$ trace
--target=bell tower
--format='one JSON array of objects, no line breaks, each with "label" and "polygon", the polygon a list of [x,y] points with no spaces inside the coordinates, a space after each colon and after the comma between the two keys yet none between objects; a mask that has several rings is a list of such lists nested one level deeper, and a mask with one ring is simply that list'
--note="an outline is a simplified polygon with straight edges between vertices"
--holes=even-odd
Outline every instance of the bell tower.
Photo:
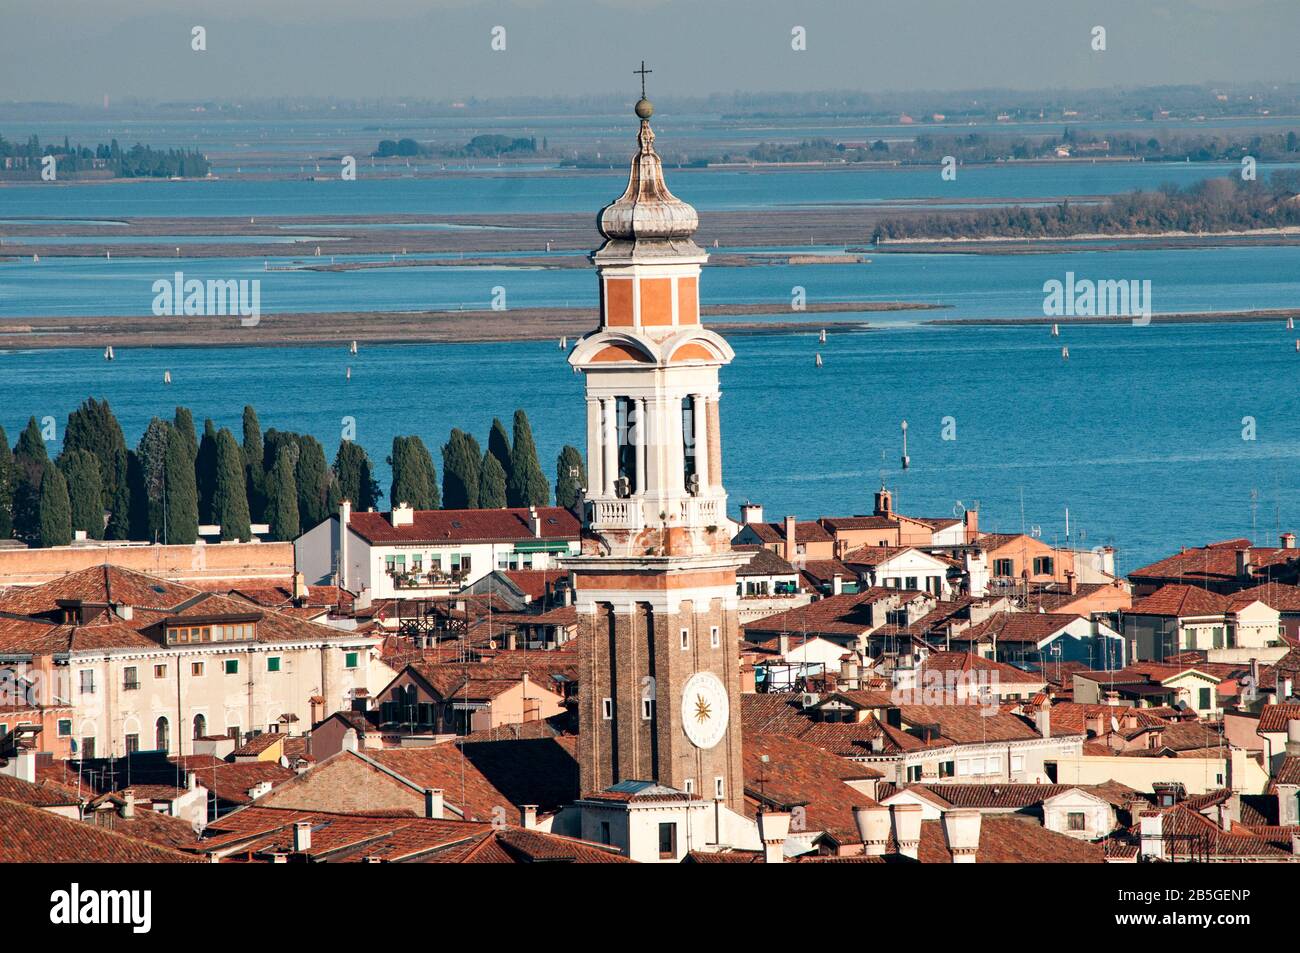
[{"label": "bell tower", "polygon": [[668,191],[649,120],[654,108],[644,97],[634,106],[640,127],[626,192],[600,212],[597,225],[605,241],[592,255],[600,291],[600,326],[579,340],[568,360],[585,377],[589,485],[583,502],[583,552],[564,563],[573,572],[582,643],[579,755],[582,795],[597,793],[620,781],[653,781],[742,809],[736,570],[749,556],[732,552],[726,525],[726,494],[722,484],[718,370],[735,356],[726,341],[700,324],[698,281],[707,256],[692,239],[699,222],[695,209]]}]

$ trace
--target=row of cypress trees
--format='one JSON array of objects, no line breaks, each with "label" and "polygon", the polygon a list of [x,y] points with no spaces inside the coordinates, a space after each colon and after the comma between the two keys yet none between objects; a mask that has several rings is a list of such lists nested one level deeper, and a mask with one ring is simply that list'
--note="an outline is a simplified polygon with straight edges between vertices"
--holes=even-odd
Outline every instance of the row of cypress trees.
[{"label": "row of cypress trees", "polygon": [[[89,398],[68,416],[61,453],[51,461],[46,448],[48,434],[32,416],[12,450],[0,426],[0,539],[16,537],[33,546],[67,545],[78,530],[95,539],[138,540],[184,544],[196,542],[200,524],[220,524],[222,539],[251,539],[250,524],[266,522],[274,539],[290,540],[328,517],[346,497],[359,511],[375,507],[382,495],[367,451],[353,440],[341,440],[332,465],[327,463],[324,448],[314,436],[272,429],[263,432],[253,407],[243,408],[242,441],[207,419],[200,439],[190,410],[180,406],[170,421],[153,417],[135,449],[128,448],[121,428],[107,402]],[[486,508],[548,504],[551,490],[541,468],[527,415],[517,410],[511,437],[499,419],[494,419],[484,453],[473,436],[455,428],[442,448],[443,476],[440,490],[432,457],[419,436],[395,436],[389,463],[393,471],[389,499],[419,508]],[[565,445],[557,460],[556,503],[573,507],[585,482],[584,460],[576,448]]]}]

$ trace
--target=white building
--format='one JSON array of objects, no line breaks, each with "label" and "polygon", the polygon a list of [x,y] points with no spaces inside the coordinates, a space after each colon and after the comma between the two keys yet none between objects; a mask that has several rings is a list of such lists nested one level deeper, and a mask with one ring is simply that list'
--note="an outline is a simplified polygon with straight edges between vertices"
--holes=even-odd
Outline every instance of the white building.
[{"label": "white building", "polygon": [[579,522],[572,512],[560,507],[452,510],[415,510],[401,503],[391,513],[353,512],[348,501],[342,502],[339,513],[301,535],[294,543],[296,567],[309,584],[334,582],[362,599],[413,598],[450,595],[498,569],[556,569],[558,557],[579,552]]}]

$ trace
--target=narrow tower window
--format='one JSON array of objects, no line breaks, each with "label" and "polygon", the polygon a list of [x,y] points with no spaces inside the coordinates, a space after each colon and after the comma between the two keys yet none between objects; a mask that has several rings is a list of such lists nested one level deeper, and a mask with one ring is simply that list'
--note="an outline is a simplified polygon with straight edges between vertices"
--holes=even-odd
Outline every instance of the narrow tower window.
[{"label": "narrow tower window", "polygon": [[636,445],[640,423],[635,400],[627,397],[616,398],[617,434],[618,448],[617,455],[618,477],[625,482],[629,496],[641,490],[637,483]]},{"label": "narrow tower window", "polygon": [[696,460],[695,408],[695,399],[692,395],[683,399],[681,403],[681,423],[684,475],[684,486],[689,489],[692,483],[692,477],[697,473]]}]

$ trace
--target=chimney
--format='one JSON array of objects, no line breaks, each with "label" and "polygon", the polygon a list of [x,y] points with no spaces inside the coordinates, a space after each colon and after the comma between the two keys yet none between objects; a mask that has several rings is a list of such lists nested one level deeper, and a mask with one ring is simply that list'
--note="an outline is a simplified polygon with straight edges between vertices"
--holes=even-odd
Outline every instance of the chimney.
[{"label": "chimney", "polygon": [[1280,696],[1279,700],[1283,702],[1287,701],[1293,695],[1293,682],[1291,677],[1279,679]]},{"label": "chimney", "polygon": [[1249,548],[1244,548],[1236,551],[1236,572],[1238,577],[1244,578],[1249,577],[1252,573],[1251,553]]},{"label": "chimney", "polygon": [[520,806],[521,822],[521,826],[528,830],[533,830],[537,829],[537,814],[538,806],[535,804],[525,804]]},{"label": "chimney", "polygon": [[746,501],[741,507],[741,523],[746,525],[751,524],[761,524],[763,521],[763,509],[762,505]]},{"label": "chimney", "polygon": [[293,600],[296,606],[301,607],[306,603],[309,595],[309,590],[305,579],[305,575],[301,572],[295,572],[293,579]]},{"label": "chimney", "polygon": [[444,791],[440,788],[426,788],[424,792],[425,806],[425,817],[429,819],[444,819],[445,813]]},{"label": "chimney", "polygon": [[787,562],[792,562],[796,557],[797,550],[796,529],[796,518],[791,515],[787,515],[784,519],[784,544],[785,548],[784,557]]},{"label": "chimney", "polygon": [[124,621],[133,621],[133,608],[131,605],[123,604],[118,604],[115,609],[117,616]]},{"label": "chimney", "polygon": [[1151,857],[1162,858],[1164,849],[1163,828],[1163,814],[1154,811],[1143,814],[1140,820],[1141,842],[1141,855],[1145,858]]},{"label": "chimney", "polygon": [[763,844],[765,863],[784,863],[784,844],[789,832],[791,816],[788,812],[777,812],[763,809],[757,816],[760,838]]},{"label": "chimney", "polygon": [[1086,715],[1085,721],[1087,734],[1093,738],[1098,737],[1105,733],[1105,727],[1102,716],[1098,713]]},{"label": "chimney", "polygon": [[1293,830],[1291,836],[1291,851],[1292,855],[1300,856],[1300,830]]},{"label": "chimney", "polygon": [[[282,852],[274,852],[270,854],[272,864],[283,864],[287,863],[286,855]],[[214,854],[214,860],[217,855]]]},{"label": "chimney", "polygon": [[359,738],[356,729],[352,727],[347,727],[341,740],[341,750],[356,752],[359,747]]},{"label": "chimney", "polygon": [[873,515],[878,516],[890,517],[892,514],[892,495],[883,484],[880,490],[875,493],[875,503]]},{"label": "chimney", "polygon": [[30,783],[36,783],[36,755],[35,750],[24,745],[19,747],[15,755],[16,767],[16,777],[20,780]]},{"label": "chimney", "polygon": [[300,853],[310,850],[312,841],[312,824],[308,821],[299,821],[294,824],[293,837],[293,852]]},{"label": "chimney", "polygon": [[965,542],[968,544],[973,543],[977,540],[979,535],[978,520],[978,511],[972,509],[964,511],[963,518],[965,529]]},{"label": "chimney", "polygon": [[125,788],[122,793],[122,803],[119,809],[120,816],[124,819],[132,819],[135,815],[135,790],[132,788]]},{"label": "chimney", "polygon": [[1280,534],[1280,548],[1289,550],[1296,548],[1296,534],[1289,532]]},{"label": "chimney", "polygon": [[194,791],[197,787],[197,774],[193,771],[186,771],[186,789],[189,791]]},{"label": "chimney", "polygon": [[891,808],[894,832],[898,845],[899,853],[914,860],[918,857],[923,807],[919,804],[895,804]]},{"label": "chimney", "polygon": [[860,674],[859,665],[856,653],[847,653],[842,660],[840,668],[840,682],[843,688],[851,691],[858,690],[860,683]]},{"label": "chimney", "polygon": [[337,582],[340,588],[348,590],[348,541],[351,510],[351,504],[350,500],[345,499],[340,502],[339,513],[340,528],[339,533],[338,564],[336,568]]},{"label": "chimney", "polygon": [[1287,738],[1285,750],[1288,756],[1300,756],[1300,718],[1293,718],[1287,721]]},{"label": "chimney", "polygon": [[531,532],[534,538],[540,539],[542,535],[542,522],[536,506],[529,506],[529,523]]},{"label": "chimney", "polygon": [[1035,716],[1035,721],[1037,729],[1042,737],[1046,739],[1051,738],[1051,705],[1050,700],[1045,700],[1038,709]]},{"label": "chimney", "polygon": [[881,856],[885,854],[890,828],[890,808],[877,804],[870,806],[854,806],[852,810],[856,827],[863,844],[863,852],[868,856]]},{"label": "chimney", "polygon": [[981,816],[979,810],[967,809],[954,809],[944,813],[941,818],[945,837],[954,863],[975,863],[980,840]]},{"label": "chimney", "polygon": [[390,514],[390,523],[395,528],[405,526],[409,526],[413,524],[414,511],[407,501],[402,501],[393,508]]},{"label": "chimney", "polygon": [[1078,588],[1077,578],[1073,570],[1068,570],[1064,574],[1069,594],[1077,596]]},{"label": "chimney", "polygon": [[835,573],[832,578],[832,595],[841,595],[843,591],[843,585],[842,574],[838,573]]},{"label": "chimney", "polygon": [[790,641],[788,633],[780,633],[778,636],[778,655],[784,660],[790,650]]},{"label": "chimney", "polygon": [[517,649],[517,634],[516,630],[512,629],[505,633],[504,641],[505,649],[512,651]]}]

